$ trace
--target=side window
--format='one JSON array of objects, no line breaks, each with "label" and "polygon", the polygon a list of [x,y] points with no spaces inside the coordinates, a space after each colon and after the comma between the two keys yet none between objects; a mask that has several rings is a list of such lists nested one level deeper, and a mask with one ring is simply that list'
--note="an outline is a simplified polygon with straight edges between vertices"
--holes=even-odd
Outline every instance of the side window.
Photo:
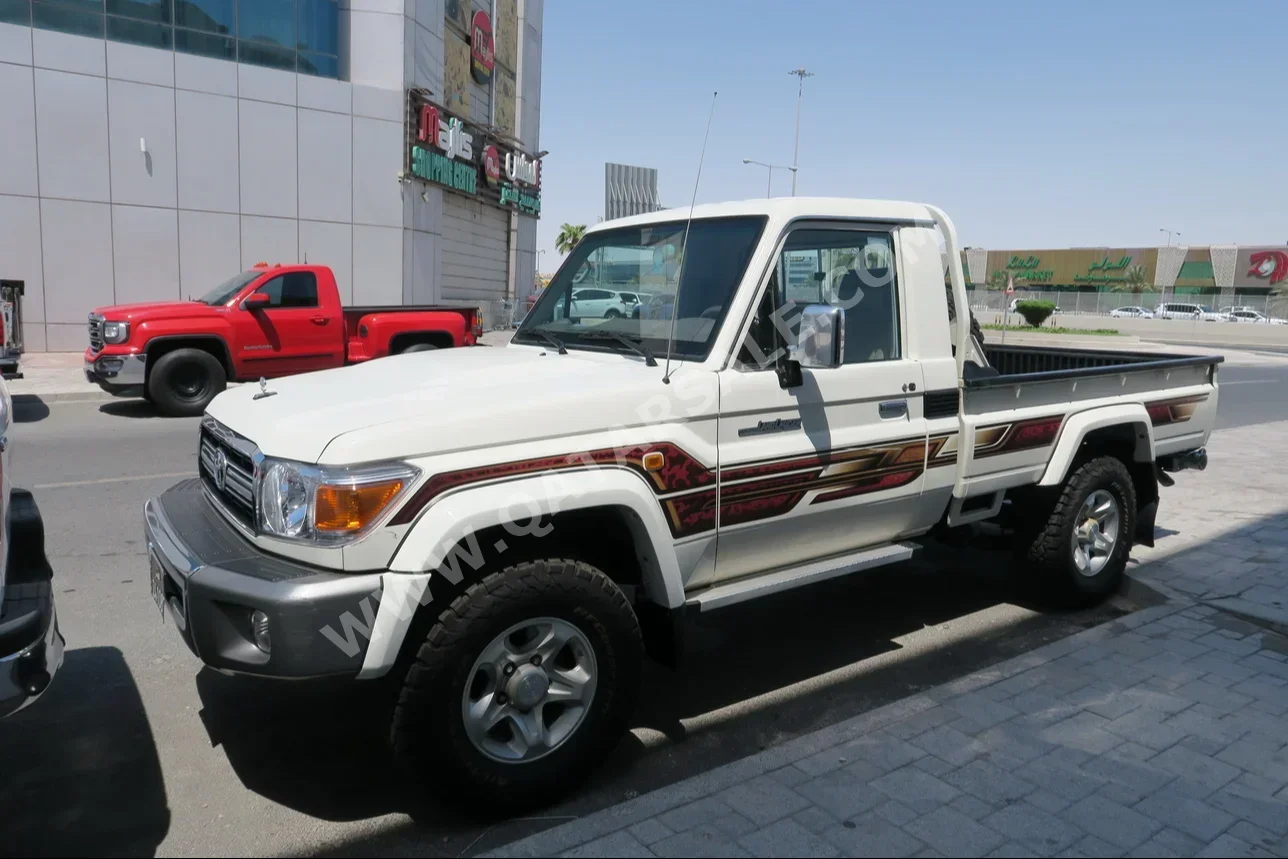
[{"label": "side window", "polygon": [[268,294],[271,300],[268,308],[309,308],[318,306],[317,284],[315,275],[310,272],[292,272],[275,278],[256,291]]},{"label": "side window", "polygon": [[[803,229],[790,234],[781,254],[778,269],[783,288],[781,300],[795,304],[783,315],[791,321],[807,303],[823,303],[845,309],[844,364],[853,364],[896,359],[900,357],[900,339],[898,327],[898,296],[891,234],[886,232]],[[790,338],[794,343],[796,326],[792,325]]]}]

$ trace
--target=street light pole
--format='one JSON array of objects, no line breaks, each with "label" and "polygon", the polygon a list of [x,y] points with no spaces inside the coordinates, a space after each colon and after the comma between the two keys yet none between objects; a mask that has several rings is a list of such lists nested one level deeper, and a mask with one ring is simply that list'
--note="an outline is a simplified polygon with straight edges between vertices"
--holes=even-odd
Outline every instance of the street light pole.
[{"label": "street light pole", "polygon": [[796,186],[798,162],[801,103],[803,96],[803,82],[806,77],[814,76],[814,73],[808,71],[802,66],[788,73],[799,77],[794,150],[792,170],[792,197],[796,195]]},{"label": "street light pole", "polygon": [[767,168],[768,177],[767,190],[767,198],[772,197],[772,173],[774,169],[782,169],[792,171],[794,177],[796,171],[795,167],[780,165],[776,165],[745,158],[742,160],[744,164],[750,164]]},{"label": "street light pole", "polygon": [[1178,238],[1182,235],[1178,232],[1164,228],[1159,228],[1159,231],[1168,234],[1168,247],[1170,247],[1172,243],[1172,238],[1174,234]]}]

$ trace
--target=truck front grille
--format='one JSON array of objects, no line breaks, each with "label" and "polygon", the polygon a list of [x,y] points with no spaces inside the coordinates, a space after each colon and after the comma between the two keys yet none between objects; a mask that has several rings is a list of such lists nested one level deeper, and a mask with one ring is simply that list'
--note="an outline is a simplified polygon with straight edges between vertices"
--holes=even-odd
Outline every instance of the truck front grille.
[{"label": "truck front grille", "polygon": [[103,327],[104,317],[94,314],[90,314],[88,323],[89,341],[92,351],[97,352],[103,348],[103,336],[102,331]]},{"label": "truck front grille", "polygon": [[203,423],[200,436],[199,472],[206,487],[223,503],[224,507],[244,525],[253,529],[255,523],[256,504],[255,499],[254,462],[248,454],[225,441]]}]

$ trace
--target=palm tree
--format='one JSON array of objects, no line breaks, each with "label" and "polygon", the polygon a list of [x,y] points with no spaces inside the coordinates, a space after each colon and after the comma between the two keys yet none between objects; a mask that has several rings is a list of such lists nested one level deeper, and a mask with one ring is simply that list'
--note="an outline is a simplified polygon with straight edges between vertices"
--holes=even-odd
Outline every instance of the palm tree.
[{"label": "palm tree", "polygon": [[568,254],[580,243],[587,229],[586,225],[576,225],[564,223],[561,227],[555,241],[556,249],[563,254]]},{"label": "palm tree", "polygon": [[1136,265],[1127,270],[1122,281],[1116,282],[1111,285],[1112,290],[1137,293],[1147,291],[1151,286],[1146,269],[1143,265]]},{"label": "palm tree", "polygon": [[1006,288],[1008,280],[1008,272],[1002,269],[998,269],[993,271],[987,280],[986,285],[987,289],[994,291],[1001,291]]}]

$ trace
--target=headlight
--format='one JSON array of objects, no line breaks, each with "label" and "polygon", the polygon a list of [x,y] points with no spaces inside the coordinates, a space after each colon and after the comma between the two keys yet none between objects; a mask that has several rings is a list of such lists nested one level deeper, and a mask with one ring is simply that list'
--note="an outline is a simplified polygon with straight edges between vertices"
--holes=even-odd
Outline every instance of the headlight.
[{"label": "headlight", "polygon": [[393,502],[402,496],[420,473],[415,467],[400,463],[354,468],[320,467],[267,458],[260,464],[257,486],[259,530],[266,535],[321,544],[334,545],[349,542],[370,531],[393,509]]},{"label": "headlight", "polygon": [[118,321],[112,322],[110,321],[103,324],[103,338],[106,343],[113,344],[118,344],[126,342],[129,337],[129,322],[125,321]]}]

